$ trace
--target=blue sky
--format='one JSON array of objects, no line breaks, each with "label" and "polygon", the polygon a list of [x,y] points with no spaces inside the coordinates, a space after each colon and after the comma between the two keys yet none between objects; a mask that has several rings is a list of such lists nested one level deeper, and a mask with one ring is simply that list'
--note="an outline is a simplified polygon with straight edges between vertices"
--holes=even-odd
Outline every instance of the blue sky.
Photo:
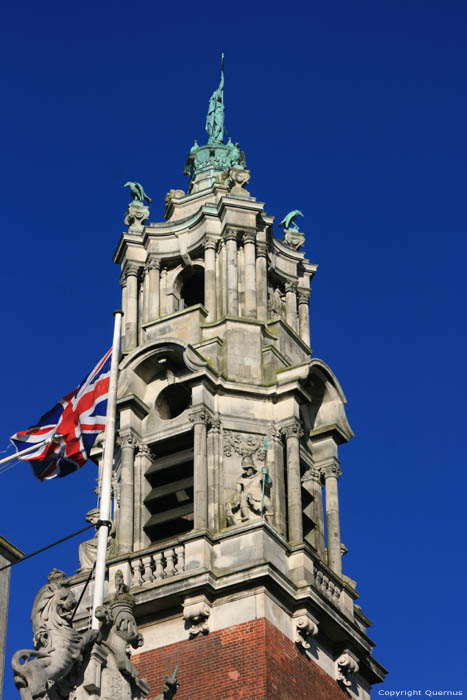
[{"label": "blue sky", "polygon": [[[465,323],[467,100],[465,84],[467,7],[462,1],[291,2],[275,8],[271,3],[157,3],[46,2],[9,3],[2,11],[1,53],[3,108],[0,224],[4,248],[0,286],[3,333],[1,373],[0,449],[6,449],[9,435],[30,425],[82,379],[111,343],[112,310],[120,306],[119,272],[112,262],[128,199],[127,180],[140,180],[152,198],[151,221],[162,220],[165,193],[172,188],[187,188],[182,168],[193,139],[205,140],[204,123],[208,99],[217,84],[220,52],[225,51],[227,131],[244,149],[252,175],[249,190],[279,222],[288,210],[301,208],[309,258],[320,266],[311,291],[312,352],[333,367],[347,395],[349,420],[357,437],[342,449],[341,510],[342,537],[349,550],[343,569],[358,582],[362,608],[374,622],[375,657],[391,671],[384,689],[466,690],[464,669],[465,511]],[[94,505],[95,467],[91,464],[68,478],[40,485],[23,464],[0,476],[0,533],[28,553],[83,526],[85,512]],[[16,699],[8,659],[17,648],[31,646],[30,611],[34,595],[54,565],[71,574],[77,566],[77,540],[13,568],[4,698]]]}]

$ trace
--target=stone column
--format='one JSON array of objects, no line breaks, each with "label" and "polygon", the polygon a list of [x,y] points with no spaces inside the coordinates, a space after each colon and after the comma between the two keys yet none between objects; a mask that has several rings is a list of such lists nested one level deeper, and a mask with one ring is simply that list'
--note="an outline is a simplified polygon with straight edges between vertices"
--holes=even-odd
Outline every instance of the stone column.
[{"label": "stone column", "polygon": [[138,321],[138,265],[130,263],[126,266],[125,271],[127,282],[126,309],[125,324],[125,350],[130,351],[134,349],[137,345]]},{"label": "stone column", "polygon": [[150,513],[144,502],[146,498],[151,490],[151,486],[149,482],[145,477],[147,469],[151,466],[153,459],[149,446],[141,443],[137,445],[137,453],[135,459],[134,500],[134,517],[133,540],[135,551],[149,547],[150,541],[143,528],[150,516]]},{"label": "stone column", "polygon": [[215,532],[219,530],[219,504],[218,500],[220,467],[219,462],[219,445],[221,429],[221,421],[216,418],[210,421],[210,427],[207,438],[208,452],[208,525],[209,530]]},{"label": "stone column", "polygon": [[150,257],[147,262],[145,268],[147,284],[145,289],[146,301],[146,315],[145,320],[148,321],[156,319],[160,317],[160,262],[157,258]]},{"label": "stone column", "polygon": [[121,448],[120,499],[119,527],[118,538],[120,552],[131,552],[133,548],[134,497],[134,455],[136,444],[136,440],[134,435],[131,430],[125,430],[120,432],[119,436],[117,441]]},{"label": "stone column", "polygon": [[291,543],[301,543],[303,539],[302,505],[301,492],[300,459],[300,446],[299,441],[303,434],[299,419],[295,419],[281,430],[286,439],[287,465],[288,512],[288,538]]},{"label": "stone column", "polygon": [[123,271],[120,277],[120,283],[122,291],[122,308],[123,312],[122,333],[122,347],[124,348],[126,347],[125,342],[125,327],[127,311],[127,301],[126,303],[127,295],[127,279],[126,275]]},{"label": "stone column", "polygon": [[170,312],[167,311],[167,279],[168,271],[166,267],[164,267],[161,272],[160,281],[160,316],[163,316]]},{"label": "stone column", "polygon": [[277,529],[282,536],[286,537],[287,533],[287,514],[286,493],[285,480],[284,457],[284,452],[282,438],[281,434],[279,430],[273,429],[271,433],[271,444],[273,452],[274,467],[273,482],[274,508],[274,520]]},{"label": "stone column", "polygon": [[245,316],[256,319],[257,315],[256,280],[256,255],[255,246],[256,236],[254,232],[246,232],[243,237],[244,243],[245,271]]},{"label": "stone column", "polygon": [[286,297],[286,320],[289,326],[291,326],[297,332],[297,288],[296,284],[292,283],[288,283],[285,285]]},{"label": "stone column", "polygon": [[256,247],[256,271],[257,319],[263,321],[267,320],[267,244],[264,242],[257,242]]},{"label": "stone column", "polygon": [[189,419],[194,425],[194,530],[206,529],[208,524],[208,474],[207,451],[207,425],[209,421],[207,410],[200,408],[189,414]]},{"label": "stone column", "polygon": [[205,251],[205,275],[204,279],[205,289],[205,305],[208,311],[207,321],[212,322],[216,320],[217,316],[217,299],[216,276],[216,240],[207,236],[204,243]]},{"label": "stone column", "polygon": [[238,271],[237,248],[237,232],[234,230],[227,230],[224,236],[226,243],[227,273],[227,314],[233,316],[238,316]]},{"label": "stone column", "polygon": [[310,334],[309,311],[309,307],[310,291],[299,290],[298,297],[299,321],[299,332],[300,336],[305,343],[310,347]]},{"label": "stone column", "polygon": [[328,565],[337,575],[342,576],[342,561],[339,509],[337,480],[342,474],[338,464],[338,460],[334,460],[320,468],[325,477],[326,509],[327,549],[328,553]]}]

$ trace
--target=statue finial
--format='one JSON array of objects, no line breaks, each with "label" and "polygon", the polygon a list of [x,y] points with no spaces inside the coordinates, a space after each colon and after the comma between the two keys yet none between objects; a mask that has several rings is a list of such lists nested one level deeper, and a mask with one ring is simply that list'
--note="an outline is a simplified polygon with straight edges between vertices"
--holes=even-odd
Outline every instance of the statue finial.
[{"label": "statue finial", "polygon": [[224,103],[223,98],[224,76],[224,55],[222,52],[221,59],[221,75],[219,87],[213,92],[209,101],[208,112],[206,120],[206,130],[209,136],[209,143],[223,143],[224,139]]}]

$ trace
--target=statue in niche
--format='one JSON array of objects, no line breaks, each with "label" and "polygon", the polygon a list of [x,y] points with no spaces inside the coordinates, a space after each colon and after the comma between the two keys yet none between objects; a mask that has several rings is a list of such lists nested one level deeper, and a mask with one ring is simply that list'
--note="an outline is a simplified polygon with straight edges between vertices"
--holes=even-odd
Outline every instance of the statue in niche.
[{"label": "statue in niche", "polygon": [[240,522],[245,522],[251,519],[264,516],[268,523],[272,522],[273,509],[270,497],[270,489],[272,482],[267,467],[263,467],[259,474],[251,453],[243,457],[241,462],[242,470],[241,478],[237,482],[235,491],[230,500],[226,505],[226,516],[228,525],[234,525]]},{"label": "statue in niche", "polygon": [[[85,570],[93,567],[96,558],[98,537],[98,531],[97,528],[93,539],[84,542],[79,545],[79,559],[81,568]],[[116,554],[116,547],[115,538],[116,534],[113,522],[107,540],[107,559]],[[96,525],[99,519],[99,509],[96,508],[89,511],[86,515],[86,521],[91,524]]]},{"label": "statue in niche", "polygon": [[206,130],[209,136],[209,143],[223,143],[224,139],[224,103],[223,98],[224,76],[224,54],[222,54],[221,63],[221,78],[219,86],[213,93],[209,101],[208,112],[206,120]]}]

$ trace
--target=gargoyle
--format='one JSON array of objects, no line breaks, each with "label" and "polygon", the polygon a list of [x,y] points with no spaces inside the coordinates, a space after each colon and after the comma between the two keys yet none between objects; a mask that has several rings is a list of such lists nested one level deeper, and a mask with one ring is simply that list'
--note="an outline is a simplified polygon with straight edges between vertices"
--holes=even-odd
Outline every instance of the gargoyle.
[{"label": "gargoyle", "polygon": [[91,630],[81,633],[73,629],[71,621],[76,604],[76,600],[68,585],[66,574],[54,568],[48,576],[48,583],[40,589],[34,601],[31,617],[34,639],[34,649],[23,649],[16,652],[11,660],[14,673],[14,682],[20,693],[21,700],[47,700],[60,694],[60,685],[73,670],[76,663],[81,660],[84,652],[98,637],[98,630]]}]

